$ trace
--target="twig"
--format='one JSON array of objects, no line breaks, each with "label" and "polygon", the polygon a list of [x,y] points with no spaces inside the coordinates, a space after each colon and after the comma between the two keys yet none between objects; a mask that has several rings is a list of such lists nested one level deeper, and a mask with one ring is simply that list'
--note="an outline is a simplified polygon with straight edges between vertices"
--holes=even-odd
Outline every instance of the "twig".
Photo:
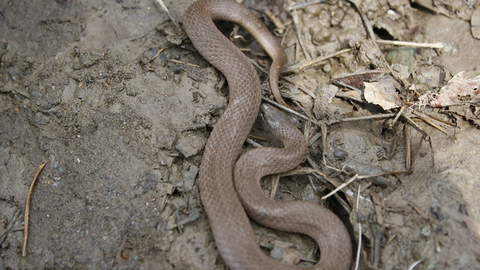
[{"label": "twig", "polygon": [[156,53],[149,61],[150,63],[152,62],[164,51],[171,48],[171,46],[165,46],[167,47],[159,48],[159,49]]},{"label": "twig", "polygon": [[163,196],[161,201],[160,206],[159,214],[162,214],[165,209],[165,208],[167,204],[168,195],[164,195],[166,196]]},{"label": "twig", "polygon": [[379,44],[393,45],[400,46],[414,47],[431,48],[440,49],[444,48],[445,45],[444,44],[439,42],[437,43],[419,43],[403,41],[383,40],[375,40],[376,43]]},{"label": "twig", "polygon": [[312,123],[318,124],[317,122],[310,119],[306,116],[297,112],[296,111],[291,109],[276,102],[264,97],[262,97],[263,100],[277,107],[278,108],[283,110],[287,112],[295,115],[307,121],[312,121]]},{"label": "twig", "polygon": [[369,37],[369,39],[374,40],[376,39],[375,36],[372,25],[371,24],[368,18],[360,9],[356,4],[354,1],[348,0],[347,0],[353,7],[357,13],[358,13],[361,18],[362,22]]},{"label": "twig", "polygon": [[[298,17],[298,13],[296,9],[292,9],[294,10],[290,10],[291,15],[294,23],[294,31],[297,37],[300,47],[301,48],[305,58],[307,59],[311,59],[311,57],[307,50],[305,45],[304,44],[301,34],[299,30],[301,28],[300,23],[300,21]],[[290,5],[292,1],[289,1]]]},{"label": "twig", "polygon": [[375,220],[377,225],[383,226],[384,222],[383,220],[384,220],[382,213],[382,203],[380,199],[374,189],[369,189],[370,193],[372,199],[375,212]]},{"label": "twig", "polygon": [[314,0],[309,2],[303,3],[301,3],[288,7],[288,10],[302,9],[310,5],[312,5],[320,3],[326,0]]},{"label": "twig", "polygon": [[[410,172],[408,171],[388,171],[390,172],[385,172],[376,174],[368,175],[360,175],[356,174],[348,180],[340,185],[333,185],[338,187],[337,188],[326,195],[322,197],[322,200],[327,198],[336,193],[340,190],[347,186],[354,181],[358,179],[365,179],[370,178],[383,176],[395,174],[405,174]],[[338,171],[340,170],[333,168],[332,168]]]},{"label": "twig", "polygon": [[174,216],[177,229],[181,235],[183,232],[183,224],[181,224],[180,218],[178,210],[174,212]]},{"label": "twig", "polygon": [[271,188],[270,199],[274,200],[276,193],[278,189],[280,177],[281,176],[277,174],[277,175],[272,176],[271,181],[272,186]]},{"label": "twig", "polygon": [[19,215],[20,215],[21,209],[22,208],[18,207],[17,208],[9,222],[7,226],[6,230],[2,236],[0,238],[0,248],[7,237],[11,230],[12,231],[13,231],[13,227]]},{"label": "twig", "polygon": [[284,81],[290,84],[291,87],[295,87],[295,89],[297,89],[303,92],[309,96],[313,99],[315,99],[317,98],[313,92],[305,87],[296,83],[295,81],[287,77],[283,77],[283,81]]},{"label": "twig", "polygon": [[166,61],[172,62],[178,64],[183,64],[189,66],[190,66],[198,68],[200,67],[199,65],[186,62],[185,62],[178,60],[173,59],[169,59]]},{"label": "twig", "polygon": [[423,116],[419,113],[415,111],[411,112],[424,122],[435,128],[446,135],[448,135],[448,134],[443,128],[429,120],[429,119]]},{"label": "twig", "polygon": [[408,270],[412,270],[419,264],[425,260],[423,259],[419,259],[421,260],[418,260],[413,263],[409,266]]},{"label": "twig", "polygon": [[[262,145],[258,143],[254,140],[252,138],[248,137],[246,140],[246,144],[247,143],[257,148],[263,147]],[[261,138],[255,137],[253,138],[258,139],[259,139]]]},{"label": "twig", "polygon": [[326,199],[334,194],[343,188],[347,186],[355,180],[359,178],[357,173],[354,176],[349,179],[349,180],[344,183],[343,183],[339,186],[326,195],[321,198],[322,200]]},{"label": "twig", "polygon": [[39,175],[43,169],[46,164],[46,162],[44,162],[38,169],[27,194],[24,217],[24,240],[23,245],[22,256],[26,256],[27,254],[27,245],[29,229],[29,212],[30,208],[31,194],[33,190],[33,188]]},{"label": "twig", "polygon": [[[427,113],[423,112],[424,118],[428,117],[433,119],[441,123],[454,127],[456,127],[456,124],[449,122],[448,122],[437,117]],[[412,112],[416,115],[419,115],[419,112],[415,111]]]},{"label": "twig", "polygon": [[430,141],[430,136],[418,125],[409,117],[405,115],[402,115],[403,119],[404,119],[412,126],[423,135],[426,140]]},{"label": "twig", "polygon": [[167,14],[171,21],[176,25],[178,25],[178,23],[171,15],[168,8],[167,7],[164,3],[163,0],[156,0],[157,2],[160,6]]},{"label": "twig", "polygon": [[286,27],[284,23],[276,16],[270,11],[266,9],[265,13],[273,23],[275,26],[275,28],[274,33],[278,35],[283,35],[285,32]]},{"label": "twig", "polygon": [[339,119],[338,122],[347,122],[365,120],[380,119],[391,118],[397,115],[396,113],[389,113],[387,114],[381,114],[365,116],[353,117],[349,118]]},{"label": "twig", "polygon": [[393,128],[400,117],[401,116],[402,116],[404,112],[406,107],[404,106],[402,106],[399,111],[396,115],[392,122],[389,124],[389,128],[392,129],[393,129]]},{"label": "twig", "polygon": [[362,228],[360,223],[358,223],[358,231],[359,235],[358,240],[358,244],[356,257],[355,264],[355,270],[358,270],[359,268],[360,259],[362,244]]},{"label": "twig", "polygon": [[359,224],[358,215],[359,210],[361,187],[361,182],[358,186],[356,199],[354,207],[354,213],[355,221],[358,225],[358,244],[356,257],[355,264],[355,268],[353,269],[358,270],[359,268],[360,258],[361,254],[362,242],[362,227],[360,222]]},{"label": "twig", "polygon": [[317,133],[311,137],[310,138],[307,143],[308,148],[309,147],[319,139],[322,135],[319,131],[318,133]]},{"label": "twig", "polygon": [[[325,61],[329,59],[352,51],[352,49],[344,49],[333,53],[326,56],[323,56],[317,57],[299,66],[298,67],[298,71],[302,71],[307,68],[312,67],[321,62]],[[297,67],[293,66],[288,68],[290,70],[295,68]]]},{"label": "twig", "polygon": [[404,127],[405,145],[405,169],[408,171],[410,171],[412,163],[411,141],[410,139],[411,135],[411,131],[408,125],[405,125]]}]

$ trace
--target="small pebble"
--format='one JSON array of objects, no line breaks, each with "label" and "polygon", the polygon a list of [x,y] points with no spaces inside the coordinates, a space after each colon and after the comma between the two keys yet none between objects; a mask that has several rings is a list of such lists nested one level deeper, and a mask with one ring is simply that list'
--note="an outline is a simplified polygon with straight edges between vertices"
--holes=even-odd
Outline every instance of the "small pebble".
[{"label": "small pebble", "polygon": [[340,160],[344,160],[347,156],[348,158],[348,153],[345,151],[341,149],[337,149],[334,151],[334,155],[335,159]]},{"label": "small pebble", "polygon": [[282,259],[283,255],[283,251],[280,249],[276,247],[275,247],[271,250],[270,254],[273,258],[278,259]]}]

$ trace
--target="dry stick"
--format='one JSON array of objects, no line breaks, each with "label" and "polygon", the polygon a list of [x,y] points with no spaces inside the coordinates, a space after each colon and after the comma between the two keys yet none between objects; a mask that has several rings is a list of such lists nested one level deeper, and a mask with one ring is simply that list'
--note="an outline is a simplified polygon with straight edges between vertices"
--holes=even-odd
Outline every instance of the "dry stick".
[{"label": "dry stick", "polygon": [[389,125],[389,126],[392,130],[393,128],[397,122],[400,117],[401,116],[402,116],[404,112],[406,107],[404,106],[402,106],[397,114],[393,120]]},{"label": "dry stick", "polygon": [[183,224],[181,222],[178,210],[174,212],[175,223],[177,227],[177,229],[181,235],[183,232]]},{"label": "dry stick", "polygon": [[[341,185],[341,183],[335,180],[330,178],[325,174],[322,172],[321,171],[317,164],[312,160],[311,155],[310,157],[308,154],[306,159],[308,164],[313,168],[311,172],[317,179],[323,179],[335,187],[337,187]],[[349,196],[354,193],[347,188],[345,192]],[[327,167],[329,166],[327,165],[326,165]]]},{"label": "dry stick", "polygon": [[362,228],[360,223],[358,223],[359,231],[359,235],[357,251],[355,263],[355,268],[353,269],[358,270],[359,268],[360,259],[362,244]]},{"label": "dry stick", "polygon": [[402,115],[403,119],[404,119],[412,126],[423,135],[426,140],[430,141],[430,136],[418,125],[409,117],[405,115]]},{"label": "dry stick", "polygon": [[341,123],[344,122],[358,121],[363,120],[382,119],[395,117],[398,114],[394,113],[388,113],[386,114],[381,114],[365,116],[354,117],[341,119],[337,120],[337,121]]},{"label": "dry stick", "polygon": [[44,162],[38,169],[27,194],[24,217],[24,241],[23,245],[22,256],[26,256],[27,254],[27,246],[29,227],[29,212],[30,208],[31,194],[33,190],[34,184],[35,184],[38,177],[41,172],[46,164],[46,162]]},{"label": "dry stick", "polygon": [[[447,130],[446,132],[443,128],[436,124],[431,121],[425,117],[419,114],[421,113],[414,111],[412,113],[418,117],[420,119],[426,123],[430,125],[446,135],[448,135]],[[444,121],[441,121],[439,118],[438,120],[439,122],[444,123]],[[437,120],[436,118],[435,120]]]},{"label": "dry stick", "polygon": [[[339,85],[337,86],[342,86],[346,88],[347,89],[355,91],[359,93],[360,93],[364,92],[358,88],[355,87],[351,85],[345,83],[339,80],[332,79],[334,80],[331,81],[335,80],[334,83],[335,84]],[[342,95],[338,96],[339,93],[338,93],[334,96],[339,97],[349,98],[348,96],[344,95]],[[360,99],[355,98],[354,100],[360,100],[361,103],[364,103],[364,101]]]},{"label": "dry stick", "polygon": [[[262,100],[266,101],[266,102],[271,104],[277,107],[278,108],[283,110],[287,112],[295,115],[307,121],[310,121],[309,117],[306,116],[299,113],[294,110],[291,109],[276,102],[264,97],[262,97]],[[318,125],[320,124],[316,121],[311,120],[312,122],[313,123]]]},{"label": "dry stick", "polygon": [[358,7],[354,1],[348,0],[347,0],[353,7],[357,13],[358,13],[361,18],[363,24],[368,35],[371,40],[375,40],[375,35],[373,29],[370,22],[368,18],[365,14],[361,12],[360,8]]},{"label": "dry stick", "polygon": [[393,45],[400,46],[414,47],[431,48],[440,49],[444,48],[445,45],[444,44],[439,42],[437,43],[419,43],[403,41],[382,40],[375,40],[376,43],[379,44]]},{"label": "dry stick", "polygon": [[327,154],[326,152],[328,148],[327,147],[327,135],[328,129],[327,125],[324,124],[320,126],[321,137],[322,141],[322,149],[323,147],[322,160],[323,164],[328,168],[329,167],[327,163]]},{"label": "dry stick", "polygon": [[310,5],[312,5],[320,3],[326,0],[314,0],[309,2],[303,3],[301,3],[288,7],[288,11],[289,9],[290,11],[296,9],[302,9]]},{"label": "dry stick", "polygon": [[309,147],[319,139],[321,139],[319,138],[323,135],[319,132],[317,133],[311,137],[307,143],[308,148]]},{"label": "dry stick", "polygon": [[382,203],[380,199],[374,189],[369,189],[370,193],[372,199],[376,217],[376,220],[375,220],[378,225],[383,226],[384,224],[384,219],[382,213]]},{"label": "dry stick", "polygon": [[[388,171],[390,172],[385,172],[376,174],[368,175],[360,175],[356,174],[345,182],[340,185],[329,193],[321,198],[322,200],[327,198],[333,195],[339,191],[340,190],[347,186],[354,181],[358,179],[364,179],[376,177],[385,176],[395,174],[405,174],[410,172],[408,171]],[[338,171],[340,170],[333,168],[334,169]]]},{"label": "dry stick", "polygon": [[[290,10],[291,15],[294,23],[294,31],[297,37],[300,47],[301,48],[305,58],[307,59],[311,59],[311,57],[307,50],[305,45],[304,44],[301,34],[299,30],[301,28],[300,25],[300,21],[298,17],[298,13],[296,9],[292,9],[294,10]],[[292,7],[291,2],[291,1],[289,1],[289,3]]]},{"label": "dry stick", "polygon": [[[320,170],[313,160],[312,160],[310,156],[307,156],[307,163],[313,168],[307,167],[292,170],[281,174],[282,177],[296,175],[312,175],[318,179],[325,179],[325,181],[329,183],[335,187],[341,186],[341,183],[329,177],[322,172]],[[353,191],[345,187],[344,192],[348,197],[353,197],[354,195]],[[349,207],[342,203],[343,199],[337,198],[344,208],[349,212],[351,211]],[[363,201],[372,202],[367,198],[360,196]],[[373,176],[378,176],[387,175],[390,173],[386,173]],[[389,174],[402,173],[404,172],[392,172]]]},{"label": "dry stick", "polygon": [[304,125],[304,136],[305,142],[308,142],[310,137],[310,132],[312,123],[310,117],[309,119]]},{"label": "dry stick", "polygon": [[8,235],[11,231],[15,231],[13,229],[13,227],[17,219],[20,214],[21,210],[18,206],[14,213],[7,226],[6,230],[2,236],[0,238],[0,247],[1,247],[3,243],[6,239]]},{"label": "dry stick", "polygon": [[164,11],[168,16],[173,23],[177,26],[179,26],[178,22],[177,22],[173,16],[171,16],[171,15],[168,8],[167,7],[164,3],[163,0],[156,0],[157,2]]},{"label": "dry stick", "polygon": [[[254,140],[252,138],[248,137],[246,140],[246,144],[247,143],[257,148],[263,147],[264,146],[258,143]],[[262,138],[254,137],[255,139],[262,140]]]},{"label": "dry stick", "polygon": [[160,206],[159,214],[162,214],[165,208],[166,208],[166,204],[168,197],[168,195],[166,195],[162,197],[162,200]]},{"label": "dry stick", "polygon": [[167,47],[160,48],[157,52],[149,61],[150,63],[154,61],[157,57],[158,59],[158,55],[159,57],[161,53],[166,50],[171,48],[173,46],[165,46]]},{"label": "dry stick", "polygon": [[[421,114],[425,115],[424,118],[428,117],[433,119],[441,123],[454,127],[456,127],[456,124],[449,122],[448,122],[437,117],[427,113],[424,112]],[[413,115],[414,114],[418,116],[420,116],[418,111],[413,111]]]},{"label": "dry stick", "polygon": [[[359,268],[360,259],[362,244],[362,228],[361,223],[358,222],[358,213],[357,213],[356,218],[357,216],[358,232],[358,244],[356,257],[355,264],[355,268],[353,269],[358,270]],[[359,207],[360,199],[361,185],[360,183],[358,189],[357,193],[356,204],[357,210],[356,212],[358,212]]]},{"label": "dry stick", "polygon": [[313,59],[299,66],[298,69],[299,71],[303,71],[305,69],[311,67],[313,67],[317,64],[327,60],[334,57],[350,52],[353,49],[344,49],[330,54],[326,56],[321,56]]},{"label": "dry stick", "polygon": [[396,235],[390,235],[392,236],[388,236],[390,237],[385,241],[384,248],[388,246],[396,237]]},{"label": "dry stick", "polygon": [[411,147],[411,143],[410,136],[411,138],[411,133],[410,129],[408,125],[405,125],[404,127],[405,145],[406,149],[405,150],[405,169],[409,172],[412,164]]},{"label": "dry stick", "polygon": [[276,16],[270,11],[266,9],[265,13],[273,23],[275,26],[275,28],[273,32],[277,35],[283,35],[285,32],[286,27],[284,23]]},{"label": "dry stick", "polygon": [[419,259],[421,260],[418,260],[413,263],[409,266],[408,270],[412,270],[419,264],[425,260],[423,259]]},{"label": "dry stick", "polygon": [[167,61],[179,64],[183,64],[188,66],[197,67],[195,68],[200,68],[200,66],[196,64],[184,62],[179,60],[171,59],[167,59]]},{"label": "dry stick", "polygon": [[278,189],[280,176],[281,175],[277,174],[271,177],[272,184],[271,188],[270,199],[274,200],[276,193]]},{"label": "dry stick", "polygon": [[357,173],[354,176],[349,179],[349,180],[344,183],[343,183],[339,186],[326,195],[321,198],[322,200],[326,199],[334,194],[343,188],[347,186],[355,180],[359,178]]},{"label": "dry stick", "polygon": [[283,77],[283,81],[287,82],[287,83],[291,84],[291,87],[294,87],[299,90],[303,92],[312,98],[312,99],[316,99],[317,98],[314,93],[305,87],[297,84],[294,81],[287,77]]}]

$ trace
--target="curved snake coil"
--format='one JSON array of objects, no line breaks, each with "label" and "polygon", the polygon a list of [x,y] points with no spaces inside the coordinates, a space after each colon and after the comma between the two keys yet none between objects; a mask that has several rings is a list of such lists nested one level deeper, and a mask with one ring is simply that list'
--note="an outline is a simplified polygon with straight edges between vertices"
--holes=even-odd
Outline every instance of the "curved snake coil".
[{"label": "curved snake coil", "polygon": [[[281,135],[285,148],[260,149],[248,153],[237,162],[235,172],[238,177],[245,177],[255,184],[236,184],[242,198],[240,199],[233,182],[234,167],[244,142],[258,114],[261,101],[261,86],[257,73],[247,57],[217,29],[212,20],[224,20],[236,23],[248,30],[267,52],[273,60],[270,75],[271,86],[278,91],[278,78],[286,60],[285,54],[274,37],[263,24],[246,8],[232,0],[200,0],[190,6],[184,16],[184,27],[190,39],[202,56],[225,75],[229,85],[229,104],[211,134],[206,145],[200,170],[199,183],[201,198],[209,219],[217,247],[225,263],[232,269],[348,269],[351,261],[351,243],[348,233],[340,220],[329,210],[319,205],[303,201],[295,202],[277,202],[267,199],[259,188],[258,179],[265,174],[278,173],[298,164],[305,158],[306,148],[305,142],[300,132],[294,128],[285,128],[286,133]],[[320,247],[321,257],[318,263],[311,268],[289,265],[277,261],[265,255],[258,245],[247,215],[247,209],[252,218],[266,226],[280,230],[303,233],[313,238]],[[281,151],[287,158],[277,156],[277,151]],[[273,160],[275,164],[264,162]]]}]

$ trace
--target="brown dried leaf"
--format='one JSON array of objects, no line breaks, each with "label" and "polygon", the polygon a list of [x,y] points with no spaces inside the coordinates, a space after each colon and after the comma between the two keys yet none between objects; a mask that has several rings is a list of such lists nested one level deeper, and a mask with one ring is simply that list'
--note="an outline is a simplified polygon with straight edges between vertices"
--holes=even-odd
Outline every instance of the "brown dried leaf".
[{"label": "brown dried leaf", "polygon": [[351,74],[341,77],[332,79],[332,83],[338,86],[344,86],[346,85],[351,86],[357,89],[363,89],[363,82],[372,82],[380,80],[382,77],[390,72],[387,68],[377,68],[379,69],[372,70],[362,71]]},{"label": "brown dried leaf", "polygon": [[387,110],[400,107],[402,103],[394,86],[391,82],[387,81],[381,81],[379,82],[369,83],[365,82],[364,96],[365,100],[370,103],[375,104],[381,106],[385,110]]},{"label": "brown dried leaf", "polygon": [[422,95],[419,99],[419,105],[427,105],[433,107],[442,107],[456,105],[461,105],[467,103],[476,103],[480,102],[480,75],[472,78],[471,73],[466,73],[465,71],[461,71],[454,76],[446,85],[441,88],[439,94],[433,93],[429,93]]}]

